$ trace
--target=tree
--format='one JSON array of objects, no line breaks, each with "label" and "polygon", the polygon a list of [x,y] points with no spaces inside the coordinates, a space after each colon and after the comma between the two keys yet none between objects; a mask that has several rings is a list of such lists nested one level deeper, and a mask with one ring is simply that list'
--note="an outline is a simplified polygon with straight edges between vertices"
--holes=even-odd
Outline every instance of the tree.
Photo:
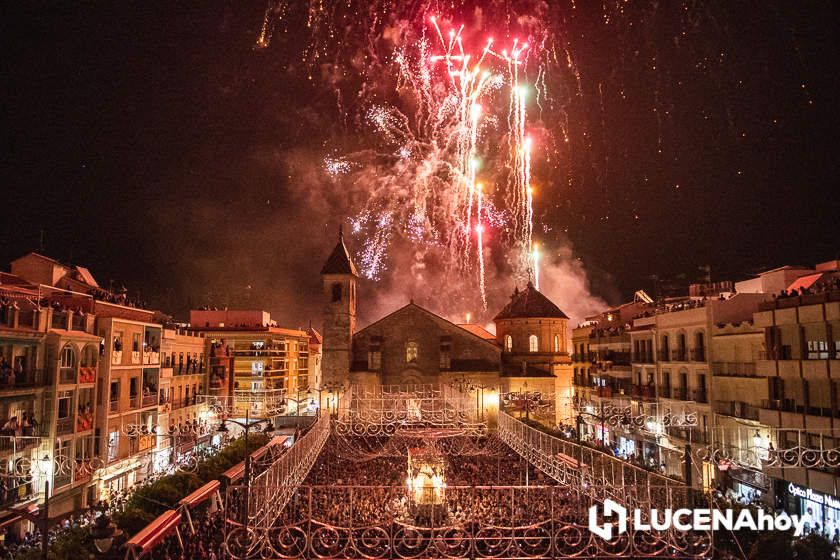
[{"label": "tree", "polygon": [[[764,533],[755,541],[750,549],[748,558],[751,560],[794,560],[793,550],[791,546],[792,532],[772,531]],[[830,557],[826,557],[821,560],[825,560]]]},{"label": "tree", "polygon": [[832,558],[833,546],[829,540],[820,534],[812,533],[803,538],[795,540],[793,544],[793,556],[798,560],[824,560]]}]

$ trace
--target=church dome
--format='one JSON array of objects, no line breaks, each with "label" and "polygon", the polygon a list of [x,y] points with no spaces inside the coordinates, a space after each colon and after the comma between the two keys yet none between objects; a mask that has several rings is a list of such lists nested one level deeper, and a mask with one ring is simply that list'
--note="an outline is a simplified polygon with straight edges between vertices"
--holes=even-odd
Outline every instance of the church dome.
[{"label": "church dome", "polygon": [[511,297],[510,301],[498,314],[494,319],[496,322],[507,319],[528,318],[551,318],[568,319],[567,315],[545,296],[535,288],[531,282],[529,282],[524,290],[520,291],[516,289]]}]

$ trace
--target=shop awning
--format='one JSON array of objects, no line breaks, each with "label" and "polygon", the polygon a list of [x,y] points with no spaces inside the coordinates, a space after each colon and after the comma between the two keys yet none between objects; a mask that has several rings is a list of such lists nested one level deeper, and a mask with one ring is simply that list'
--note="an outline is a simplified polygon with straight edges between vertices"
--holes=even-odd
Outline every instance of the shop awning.
[{"label": "shop awning", "polygon": [[135,557],[141,556],[159,544],[166,535],[176,529],[181,520],[181,514],[174,510],[168,510],[162,514],[130,539],[126,545],[129,551],[133,553]]},{"label": "shop awning", "polygon": [[244,461],[232,467],[223,473],[222,477],[226,478],[229,482],[229,483],[233,483],[241,479],[244,475],[245,464]]},{"label": "shop awning", "polygon": [[574,469],[578,469],[580,465],[580,462],[572,457],[563,453],[557,453],[555,456],[568,466]]},{"label": "shop awning", "polygon": [[11,513],[0,518],[0,529],[17,522],[23,520],[23,516],[17,514]]},{"label": "shop awning", "polygon": [[821,272],[819,273],[803,276],[797,279],[790,284],[787,289],[788,292],[797,292],[803,288],[808,289],[820,279],[823,275],[825,274]]},{"label": "shop awning", "polygon": [[218,480],[213,480],[204,485],[179,501],[177,504],[185,507],[192,508],[211,497],[219,488],[220,484]]}]

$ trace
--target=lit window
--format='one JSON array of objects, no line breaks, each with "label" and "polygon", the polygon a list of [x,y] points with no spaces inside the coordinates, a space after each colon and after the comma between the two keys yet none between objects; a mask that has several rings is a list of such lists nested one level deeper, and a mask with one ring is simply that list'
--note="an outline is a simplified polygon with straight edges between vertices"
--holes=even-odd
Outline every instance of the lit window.
[{"label": "lit window", "polygon": [[507,334],[504,338],[504,345],[505,351],[510,352],[512,351],[512,336]]},{"label": "lit window", "polygon": [[559,335],[554,335],[554,350],[555,354],[560,352],[560,339]]},{"label": "lit window", "polygon": [[406,362],[410,363],[416,361],[418,356],[418,344],[415,342],[408,342],[406,345]]},{"label": "lit window", "polygon": [[538,339],[537,335],[533,334],[529,336],[529,351],[532,352],[537,352],[538,350]]}]

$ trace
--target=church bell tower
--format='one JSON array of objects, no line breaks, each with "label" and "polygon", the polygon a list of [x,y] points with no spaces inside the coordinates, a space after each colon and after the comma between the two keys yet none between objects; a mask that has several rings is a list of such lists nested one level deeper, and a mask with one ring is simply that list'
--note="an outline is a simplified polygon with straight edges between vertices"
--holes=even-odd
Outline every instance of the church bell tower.
[{"label": "church bell tower", "polygon": [[352,340],[356,323],[356,296],[358,272],[344,243],[343,233],[339,231],[338,242],[321,270],[323,289],[324,312],[322,358],[322,386],[327,387],[341,385],[348,387],[352,352]]}]

